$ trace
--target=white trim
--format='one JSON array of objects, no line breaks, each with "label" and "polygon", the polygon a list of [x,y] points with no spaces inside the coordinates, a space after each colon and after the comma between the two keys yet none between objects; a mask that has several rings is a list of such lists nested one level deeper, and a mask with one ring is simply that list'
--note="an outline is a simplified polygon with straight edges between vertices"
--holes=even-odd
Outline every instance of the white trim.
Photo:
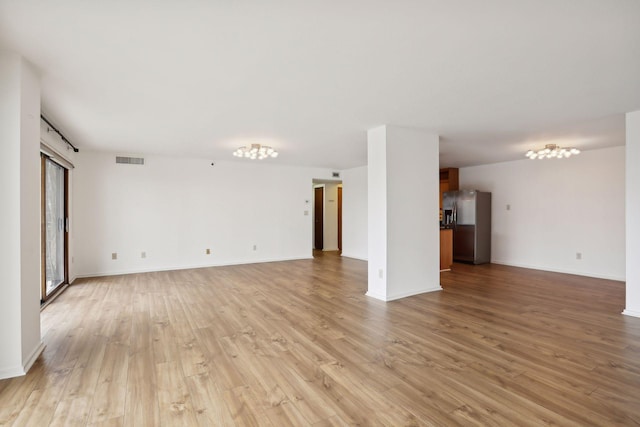
[{"label": "white trim", "polygon": [[74,164],[56,149],[42,140],[40,142],[40,152],[45,155],[53,161],[66,169],[71,170],[75,168]]},{"label": "white trim", "polygon": [[44,343],[41,340],[36,347],[32,352],[28,358],[24,361],[22,366],[16,366],[8,368],[0,369],[0,380],[5,379],[23,376],[27,373],[43,351],[45,347]]},{"label": "white trim", "polygon": [[0,380],[5,379],[17,377],[25,375],[25,371],[24,371],[23,367],[18,365],[19,366],[12,367],[10,368],[0,369]]},{"label": "white trim", "polygon": [[380,300],[385,302],[387,301],[386,296],[369,291],[364,295],[378,300]]},{"label": "white trim", "polygon": [[495,264],[523,268],[552,272],[566,274],[595,278],[600,279],[616,281],[623,281],[627,280],[623,277],[604,275],[584,272],[561,269],[551,269],[547,267],[523,264],[505,262],[497,260],[491,260],[491,264]]},{"label": "white trim", "polygon": [[346,254],[343,252],[340,256],[350,258],[363,261],[368,262],[368,259],[365,257],[363,257],[351,254]]},{"label": "white trim", "polygon": [[101,272],[93,273],[77,274],[76,278],[104,277],[109,276],[154,272],[167,271],[172,271],[204,268],[251,264],[290,261],[313,259],[313,255],[304,255],[296,257],[265,259],[255,260],[235,261],[223,263],[205,264],[200,264],[184,266],[152,267],[139,269],[123,270],[108,272]]},{"label": "white trim", "polygon": [[388,296],[386,301],[392,301],[413,296],[421,294],[426,293],[437,291],[441,291],[442,287],[438,286],[437,287],[426,289],[422,289],[405,292],[398,294]]},{"label": "white trim", "polygon": [[42,340],[41,340],[31,354],[27,359],[27,360],[23,362],[24,370],[25,375],[29,370],[30,370],[32,366],[45,349],[45,346]]},{"label": "white trim", "polygon": [[426,293],[437,291],[441,291],[443,289],[439,286],[433,288],[427,289],[415,290],[394,295],[390,296],[386,296],[379,294],[368,292],[364,295],[383,301],[388,302],[404,298],[421,294]]},{"label": "white trim", "polygon": [[621,313],[624,315],[640,318],[640,311],[626,309]]}]

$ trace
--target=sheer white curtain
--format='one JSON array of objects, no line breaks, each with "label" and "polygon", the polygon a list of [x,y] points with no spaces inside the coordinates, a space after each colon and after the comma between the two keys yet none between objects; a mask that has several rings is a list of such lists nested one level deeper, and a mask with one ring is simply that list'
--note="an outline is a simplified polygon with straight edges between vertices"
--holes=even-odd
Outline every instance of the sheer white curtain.
[{"label": "sheer white curtain", "polygon": [[64,168],[49,159],[46,159],[45,166],[45,267],[46,294],[47,294],[64,281],[65,275],[65,265],[64,258],[65,250],[64,246],[65,226],[65,189]]}]

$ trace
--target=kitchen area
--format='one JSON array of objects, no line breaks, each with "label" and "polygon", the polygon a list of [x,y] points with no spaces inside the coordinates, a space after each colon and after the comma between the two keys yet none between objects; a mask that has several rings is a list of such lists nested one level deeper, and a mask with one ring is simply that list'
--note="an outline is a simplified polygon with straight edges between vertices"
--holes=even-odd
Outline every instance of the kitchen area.
[{"label": "kitchen area", "polygon": [[440,172],[440,198],[439,203],[440,211],[439,215],[440,229],[440,271],[449,271],[454,261],[475,264],[489,263],[491,258],[491,193],[474,190],[459,190],[459,172],[457,168],[442,168]]}]

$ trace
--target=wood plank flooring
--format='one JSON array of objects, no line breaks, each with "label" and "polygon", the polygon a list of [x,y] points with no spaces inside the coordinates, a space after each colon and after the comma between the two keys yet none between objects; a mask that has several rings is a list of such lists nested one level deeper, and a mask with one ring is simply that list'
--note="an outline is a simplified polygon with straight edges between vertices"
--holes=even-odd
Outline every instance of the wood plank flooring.
[{"label": "wood plank flooring", "polygon": [[367,425],[414,426],[518,425],[601,426],[640,425],[640,319],[623,316],[624,283],[492,265],[474,266],[455,264],[452,272],[442,273],[443,291],[416,296],[385,304],[365,296],[367,263],[328,254],[309,260],[140,274],[79,280],[43,311],[41,319],[46,349],[27,376],[0,381],[0,425],[29,426],[322,426]]}]

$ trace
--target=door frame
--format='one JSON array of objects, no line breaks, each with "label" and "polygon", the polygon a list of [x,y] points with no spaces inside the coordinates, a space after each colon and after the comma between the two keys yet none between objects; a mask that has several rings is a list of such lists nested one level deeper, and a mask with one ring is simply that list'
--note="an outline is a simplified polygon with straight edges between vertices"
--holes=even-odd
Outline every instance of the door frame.
[{"label": "door frame", "polygon": [[[41,204],[40,208],[41,226],[41,304],[44,304],[54,296],[69,283],[69,169],[41,151],[40,155],[41,159]],[[45,170],[47,161],[54,163],[62,168],[64,172],[63,177],[64,194],[63,199],[63,228],[64,232],[63,237],[64,252],[63,257],[63,261],[64,273],[62,282],[48,294],[46,288],[46,214],[45,210],[46,196],[46,174]]]},{"label": "door frame", "polygon": [[342,251],[342,204],[343,192],[342,194],[343,189],[342,184],[339,184],[337,188],[337,193],[338,205],[337,209],[338,215],[337,221],[338,235],[338,248],[340,254]]},{"label": "door frame", "polygon": [[[324,249],[324,222],[325,208],[324,204],[325,198],[325,184],[316,184],[313,188],[313,249],[321,251]],[[321,200],[320,207],[321,213],[320,218],[317,218],[318,208],[317,195],[319,189],[321,193]],[[320,247],[316,244],[320,241]],[[320,229],[320,233],[318,233],[318,228]]]}]

